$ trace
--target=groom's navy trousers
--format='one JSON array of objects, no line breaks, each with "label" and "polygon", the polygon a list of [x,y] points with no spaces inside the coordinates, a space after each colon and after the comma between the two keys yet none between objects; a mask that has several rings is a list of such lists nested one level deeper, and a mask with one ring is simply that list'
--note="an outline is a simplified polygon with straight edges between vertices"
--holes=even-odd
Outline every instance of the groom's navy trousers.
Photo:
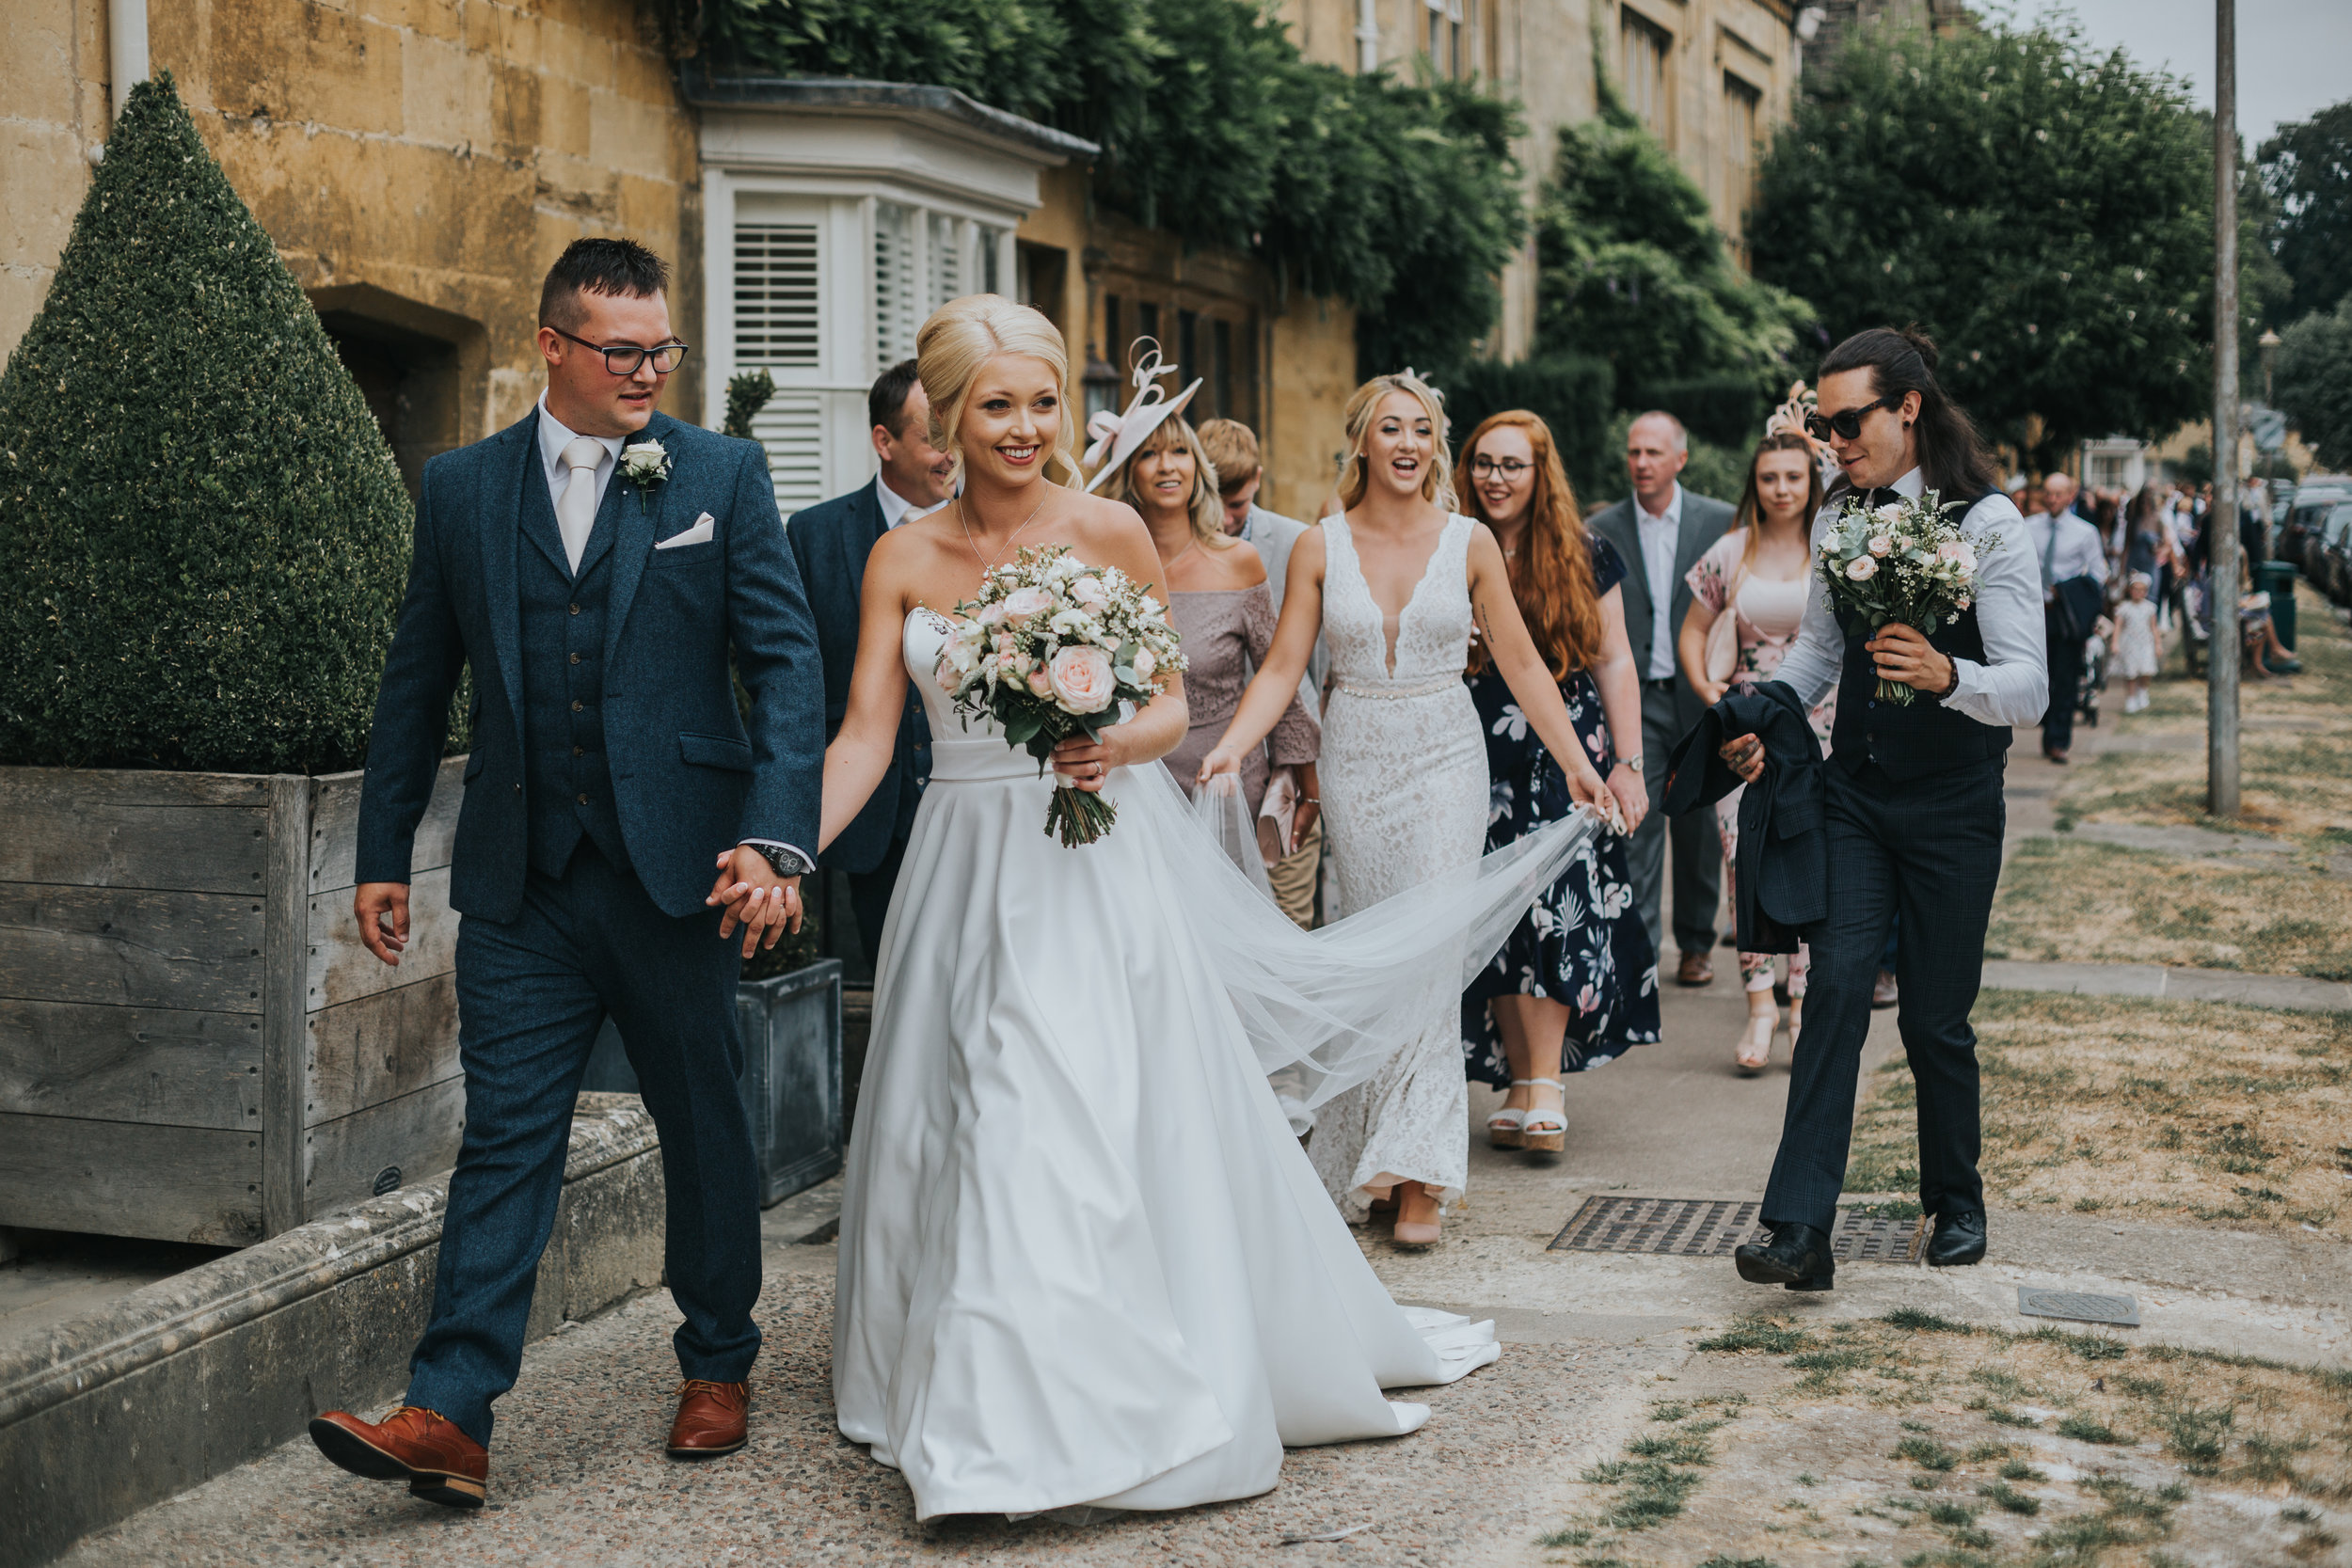
[{"label": "groom's navy trousers", "polygon": [[1760,1213],[1767,1225],[1800,1223],[1833,1232],[1851,1145],[1860,1053],[1868,1030],[1874,984],[1891,927],[1899,915],[1902,937],[1897,958],[1902,1042],[1916,1086],[1920,1202],[1930,1215],[1982,1211],[1978,1063],[1969,1018],[1979,987],[1986,926],[2001,863],[2004,758],[1995,757],[1898,782],[1871,762],[1851,769],[1836,758],[1824,766],[1829,913],[1804,929],[1811,959],[1802,1034],[1795,1051],[1784,1130]]},{"label": "groom's navy trousers", "polygon": [[723,1382],[746,1380],[760,1342],[750,1313],[760,1288],[758,1177],[737,1080],[742,1061],[733,1015],[739,949],[717,939],[718,916],[675,918],[658,910],[637,878],[581,838],[562,874],[528,873],[520,913],[508,923],[465,917],[456,948],[461,1059],[467,1081],[467,1123],[440,1245],[432,1320],[414,1354],[406,1402],[437,1411],[486,1446],[492,1431],[492,1401],[516,1382],[540,1255],[550,1236],[562,1190],[572,1104],[603,1018],[612,1016],[660,1138],[666,1198],[665,1265],[668,1287],[684,1318],[673,1339],[683,1376]]}]

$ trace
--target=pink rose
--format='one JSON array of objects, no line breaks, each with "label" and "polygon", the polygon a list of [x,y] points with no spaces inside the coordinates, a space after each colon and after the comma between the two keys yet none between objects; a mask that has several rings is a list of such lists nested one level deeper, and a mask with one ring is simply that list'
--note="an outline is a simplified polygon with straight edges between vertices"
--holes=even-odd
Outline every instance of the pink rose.
[{"label": "pink rose", "polygon": [[1946,541],[1937,546],[1936,553],[1939,560],[1957,563],[1964,571],[1975,571],[1977,561],[1972,547],[1966,540]]},{"label": "pink rose", "polygon": [[1877,561],[1867,555],[1855,559],[1846,566],[1845,574],[1851,580],[1865,581],[1875,576],[1879,570]]},{"label": "pink rose", "polygon": [[1045,670],[1041,666],[1031,670],[1026,677],[1026,685],[1032,695],[1041,699],[1051,699],[1054,694],[1052,685]]},{"label": "pink rose", "polygon": [[1964,611],[1971,608],[1972,600],[1967,597],[1961,597],[1955,600],[1956,609]]},{"label": "pink rose", "polygon": [[1110,654],[1097,646],[1087,644],[1063,647],[1051,658],[1048,673],[1053,694],[1062,706],[1074,713],[1095,713],[1107,707],[1113,700],[1115,689]]},{"label": "pink rose", "polygon": [[1078,577],[1070,586],[1070,596],[1077,604],[1089,611],[1098,612],[1107,608],[1110,602],[1110,596],[1099,578],[1091,575]]},{"label": "pink rose", "polygon": [[992,638],[992,650],[999,656],[1013,653],[1017,645],[1014,638],[1009,632],[998,631]]},{"label": "pink rose", "polygon": [[1139,682],[1148,682],[1156,669],[1156,659],[1149,646],[1138,649],[1132,667]]},{"label": "pink rose", "polygon": [[1018,621],[1051,612],[1057,606],[1056,596],[1049,591],[1038,586],[1024,586],[1013,591],[1001,601],[1006,618]]},{"label": "pink rose", "polygon": [[933,675],[941,689],[952,695],[960,687],[961,677],[951,660],[944,657],[938,662]]},{"label": "pink rose", "polygon": [[1023,660],[1018,653],[1007,652],[996,655],[995,661],[1000,680],[1019,679],[1023,673],[1021,667]]},{"label": "pink rose", "polygon": [[1883,558],[1888,554],[1892,547],[1891,539],[1884,535],[1877,535],[1870,538],[1867,542],[1867,548],[1870,556]]},{"label": "pink rose", "polygon": [[1000,600],[990,603],[980,610],[977,619],[980,625],[987,627],[994,627],[1002,624],[1006,614],[1004,603]]}]

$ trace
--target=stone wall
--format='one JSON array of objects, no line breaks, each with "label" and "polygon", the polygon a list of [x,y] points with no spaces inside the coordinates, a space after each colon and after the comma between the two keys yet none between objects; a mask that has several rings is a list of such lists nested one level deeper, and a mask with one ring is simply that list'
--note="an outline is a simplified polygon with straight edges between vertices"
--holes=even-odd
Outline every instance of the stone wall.
[{"label": "stone wall", "polygon": [[[533,336],[539,279],[564,244],[584,234],[628,234],[662,253],[674,265],[673,322],[691,342],[700,329],[699,182],[693,122],[676,100],[665,41],[638,0],[181,0],[151,8],[151,66],[172,71],[200,132],[337,337],[381,418],[404,409],[413,428],[393,439],[408,468],[437,449],[478,438],[528,411],[541,383]],[[38,309],[87,179],[87,154],[106,127],[104,0],[0,0],[0,26],[11,39],[19,104],[0,143],[0,350],[12,346]],[[700,384],[689,374],[671,384],[666,411],[698,419]]]}]

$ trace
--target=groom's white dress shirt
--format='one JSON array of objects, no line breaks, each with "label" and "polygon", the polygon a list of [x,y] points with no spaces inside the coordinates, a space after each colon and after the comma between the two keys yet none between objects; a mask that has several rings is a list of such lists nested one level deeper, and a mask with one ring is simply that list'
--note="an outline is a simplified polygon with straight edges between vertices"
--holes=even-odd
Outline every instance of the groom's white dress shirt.
[{"label": "groom's white dress shirt", "polygon": [[[1981,663],[1952,656],[1957,684],[1941,701],[1945,706],[1988,725],[2017,727],[2037,724],[2050,703],[2039,562],[2029,550],[2026,523],[2011,501],[1997,493],[1978,502],[1963,519],[1963,531],[1983,541],[1999,537],[1999,546],[1979,550],[1979,592],[1974,608],[1987,660]],[[1825,586],[1814,577],[1797,640],[1773,676],[1788,685],[1806,707],[1815,706],[1838,684],[1846,639],[1830,607]],[[1812,535],[1815,551],[1843,503],[1843,498],[1818,513]],[[1915,467],[1890,487],[1906,497],[1916,498],[1924,491],[1924,475]]]},{"label": "groom's white dress shirt", "polygon": [[1674,485],[1670,500],[1663,515],[1652,515],[1637,495],[1633,499],[1633,511],[1652,611],[1650,648],[1646,652],[1644,680],[1671,679],[1677,673],[1675,647],[1677,629],[1672,623],[1670,611],[1677,585],[1676,575],[1684,493],[1677,481]]}]

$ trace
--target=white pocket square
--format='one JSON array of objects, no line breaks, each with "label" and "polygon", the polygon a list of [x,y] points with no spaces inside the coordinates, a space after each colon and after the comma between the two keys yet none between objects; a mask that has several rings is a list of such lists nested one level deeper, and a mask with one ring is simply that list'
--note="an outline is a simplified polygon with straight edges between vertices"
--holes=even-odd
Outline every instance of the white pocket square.
[{"label": "white pocket square", "polygon": [[653,547],[658,550],[708,543],[714,538],[715,520],[709,513],[702,513],[691,528],[672,537],[656,542]]}]

